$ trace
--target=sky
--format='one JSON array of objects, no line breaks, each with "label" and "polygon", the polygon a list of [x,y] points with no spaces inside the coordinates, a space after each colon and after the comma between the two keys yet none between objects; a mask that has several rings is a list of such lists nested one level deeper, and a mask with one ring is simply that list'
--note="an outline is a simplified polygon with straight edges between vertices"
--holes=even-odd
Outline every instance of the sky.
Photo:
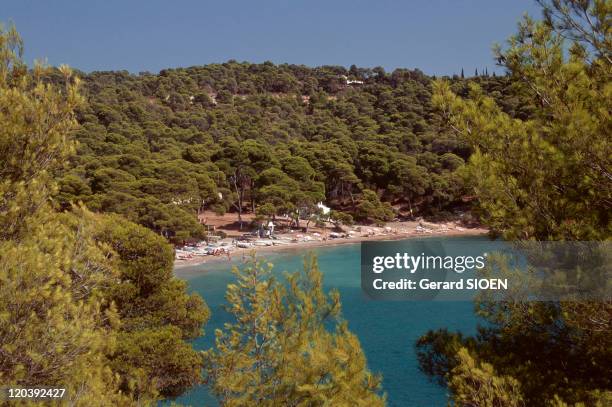
[{"label": "sky", "polygon": [[199,0],[0,0],[0,22],[6,24],[13,21],[24,40],[26,61],[44,60],[53,65],[66,64],[87,72],[98,70],[127,70],[134,73],[143,71],[156,72],[162,69],[224,62],[233,59],[240,61],[304,64],[309,66],[334,65],[369,67],[381,66],[390,71],[396,68],[417,68],[431,75],[451,75],[464,69],[470,75],[475,69],[502,72],[495,66],[491,51],[493,43],[502,43],[516,31],[516,24],[525,12],[535,17],[540,17],[540,11],[533,0],[378,0],[374,1],[350,0],[250,0],[246,1],[222,0],[213,1]]}]

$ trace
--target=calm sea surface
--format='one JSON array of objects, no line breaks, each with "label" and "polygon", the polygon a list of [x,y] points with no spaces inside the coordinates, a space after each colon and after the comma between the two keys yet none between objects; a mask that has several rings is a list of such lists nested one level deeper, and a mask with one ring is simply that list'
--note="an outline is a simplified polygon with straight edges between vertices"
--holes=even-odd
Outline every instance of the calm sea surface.
[{"label": "calm sea surface", "polygon": [[[414,347],[415,341],[428,330],[446,327],[452,330],[459,330],[467,334],[475,334],[477,321],[471,302],[452,302],[372,301],[365,298],[360,289],[360,244],[350,244],[311,250],[318,256],[319,266],[324,275],[324,283],[327,288],[337,288],[341,295],[343,314],[351,329],[359,338],[366,354],[370,370],[383,374],[383,389],[387,394],[389,406],[407,407],[416,406],[446,406],[446,389],[432,382],[419,370]],[[230,262],[204,265],[181,269],[176,275],[189,283],[189,289],[198,293],[204,298],[212,312],[212,316],[205,328],[205,335],[194,341],[195,347],[202,350],[214,345],[214,330],[221,327],[230,317],[223,308],[226,285],[234,280]],[[274,264],[276,273],[299,270],[302,266],[302,257],[305,251],[295,251],[265,254],[265,258]],[[217,404],[208,392],[205,386],[193,389],[175,401],[184,405],[213,406]],[[485,237],[473,237],[474,243],[486,241]],[[459,238],[428,238],[446,241]]]}]

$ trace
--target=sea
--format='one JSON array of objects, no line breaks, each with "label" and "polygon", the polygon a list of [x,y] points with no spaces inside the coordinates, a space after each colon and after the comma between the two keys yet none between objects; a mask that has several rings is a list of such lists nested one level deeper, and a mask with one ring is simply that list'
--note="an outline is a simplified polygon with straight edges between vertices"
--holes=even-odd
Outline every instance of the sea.
[{"label": "sea", "polygon": [[[474,313],[474,306],[472,301],[372,301],[363,294],[360,283],[360,243],[308,249],[317,256],[326,289],[336,288],[340,293],[344,318],[348,321],[349,329],[357,335],[365,352],[370,370],[383,376],[382,388],[387,397],[387,405],[396,407],[447,406],[447,389],[433,381],[419,369],[415,347],[417,339],[429,330],[443,328],[468,334],[475,334],[479,319]],[[202,295],[210,308],[212,315],[205,328],[205,334],[193,341],[195,349],[204,350],[214,346],[214,330],[231,320],[231,316],[224,310],[226,286],[235,280],[231,271],[232,265],[240,266],[241,260],[235,258],[234,263],[226,262],[211,263],[177,269],[176,276],[188,282],[189,291]],[[277,252],[263,253],[258,256],[274,264],[274,273],[290,272],[302,269],[305,250],[296,248]],[[186,393],[174,401],[183,405],[204,406],[218,406],[217,402],[205,386],[199,386]],[[428,239],[438,239],[442,242],[451,243],[452,239],[471,240],[478,246],[485,242],[487,237],[429,237]]]}]

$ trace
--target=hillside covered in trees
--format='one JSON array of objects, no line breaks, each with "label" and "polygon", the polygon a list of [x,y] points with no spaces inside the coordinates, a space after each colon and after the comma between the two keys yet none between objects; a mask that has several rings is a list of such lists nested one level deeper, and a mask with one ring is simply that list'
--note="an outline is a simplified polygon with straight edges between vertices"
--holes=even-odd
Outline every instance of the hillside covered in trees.
[{"label": "hillside covered in trees", "polygon": [[[312,68],[295,65],[253,64],[230,61],[222,64],[163,70],[159,74],[118,72],[80,73],[87,102],[79,111],[78,151],[69,170],[60,176],[60,200],[66,208],[72,202],[82,201],[94,211],[118,213],[175,241],[202,236],[204,232],[195,215],[200,210],[262,213],[269,217],[285,214],[298,218],[311,214],[320,200],[358,221],[381,222],[397,216],[435,215],[444,216],[463,203],[467,195],[461,170],[472,149],[442,124],[443,120],[431,105],[432,78],[417,70],[399,69],[387,74],[382,68],[371,69],[331,66]],[[511,115],[521,118],[529,114],[529,108],[521,105],[507,78],[482,75],[467,79],[452,77],[453,90],[464,95],[470,82],[477,82]]]},{"label": "hillside covered in trees", "polygon": [[[75,152],[76,109],[84,106],[79,79],[69,67],[51,68],[37,63],[30,71],[22,60],[23,43],[15,28],[0,29],[0,168],[0,386],[36,389],[47,385],[62,391],[63,400],[52,400],[53,405],[90,406],[153,406],[163,399],[172,399],[197,385],[211,382],[223,405],[246,405],[268,398],[274,406],[289,399],[325,400],[324,404],[356,404],[366,399],[370,405],[384,406],[380,377],[369,372],[358,338],[349,331],[340,313],[340,300],[338,292],[324,293],[322,274],[313,258],[302,272],[289,276],[290,288],[270,277],[271,265],[266,268],[253,257],[252,265],[243,271],[235,270],[240,284],[227,292],[240,323],[226,326],[230,340],[224,351],[225,336],[216,331],[217,348],[203,353],[195,349],[192,340],[203,335],[211,310],[197,293],[187,293],[187,282],[173,276],[173,248],[163,237],[116,214],[93,213],[81,204],[61,210],[57,178]],[[258,394],[244,394],[233,378],[242,376],[248,381],[257,377],[261,379]],[[19,405],[38,405],[45,401],[29,395],[32,400],[14,401]],[[265,386],[270,378],[285,385]],[[62,85],[47,83],[54,75]]]},{"label": "hillside covered in trees", "polygon": [[[0,30],[0,334],[0,385],[28,388],[59,387],[68,389],[65,404],[77,406],[153,406],[206,382],[221,405],[348,405],[385,405],[380,376],[370,372],[359,341],[342,317],[339,291],[326,293],[316,259],[307,257],[302,271],[287,276],[287,285],[271,277],[272,267],[254,259],[243,269],[234,269],[236,283],[227,285],[228,308],[234,319],[215,331],[215,346],[201,353],[194,348],[192,340],[202,335],[211,312],[204,301],[173,274],[173,248],[162,235],[173,241],[204,235],[195,215],[201,209],[308,216],[322,199],[347,219],[378,223],[393,216],[446,215],[474,199],[481,220],[508,241],[610,242],[612,234],[612,153],[610,113],[612,109],[612,3],[608,0],[540,0],[544,19],[536,22],[526,16],[506,49],[496,49],[496,59],[509,73],[503,77],[478,76],[435,81],[418,71],[323,67],[233,63],[134,75],[122,72],[76,73],[66,67],[27,66],[23,60],[23,44],[14,27]],[[474,335],[442,329],[427,331],[415,345],[421,370],[448,387],[449,405],[517,407],[532,406],[572,407],[612,405],[612,305],[609,278],[596,288],[608,296],[598,301],[574,295],[540,302],[511,292],[499,301],[485,295],[476,297],[475,312],[483,319]],[[552,273],[568,268],[576,275],[565,283],[590,280],[592,271],[577,264],[571,248],[561,263],[553,262]],[[519,278],[527,276],[519,266],[500,256],[486,271],[500,271]],[[588,252],[597,273],[609,277],[609,250]],[[400,363],[404,351],[392,356]]]}]

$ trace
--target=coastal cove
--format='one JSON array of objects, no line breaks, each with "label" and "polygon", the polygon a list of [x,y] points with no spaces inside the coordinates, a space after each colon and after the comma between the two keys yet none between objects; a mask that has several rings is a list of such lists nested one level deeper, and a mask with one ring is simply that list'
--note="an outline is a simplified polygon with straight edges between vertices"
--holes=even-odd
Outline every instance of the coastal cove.
[{"label": "coastal cove", "polygon": [[[270,253],[285,251],[296,252],[302,252],[311,250],[315,248],[327,247],[350,244],[356,244],[367,241],[385,241],[392,240],[399,241],[409,239],[426,239],[434,237],[450,237],[483,236],[488,234],[488,229],[481,227],[463,228],[457,222],[435,224],[430,222],[426,225],[435,227],[431,229],[421,227],[422,222],[403,221],[387,223],[387,228],[363,227],[369,232],[358,235],[350,234],[342,238],[330,239],[323,239],[317,231],[325,233],[320,229],[312,228],[316,231],[310,234],[296,235],[305,237],[299,241],[290,234],[278,234],[285,244],[281,245],[274,244],[279,240],[266,239],[269,245],[261,246],[253,246],[242,248],[230,243],[232,239],[225,239],[225,246],[216,246],[224,250],[221,255],[192,256],[188,259],[177,259],[174,264],[175,271],[186,267],[188,268],[206,263],[226,262],[239,257],[243,259],[251,253],[266,253],[266,257]],[[361,227],[356,227],[355,230],[361,230]],[[177,256],[180,250],[176,249]]]},{"label": "coastal cove", "polygon": [[515,2],[389,2],[383,5],[349,2],[86,2],[5,1],[0,16],[0,405],[43,405],[147,407],[201,406],[218,407],[612,407],[612,0],[523,0]]},{"label": "coastal cove", "polygon": [[[302,267],[302,259],[305,254],[311,252],[317,255],[326,289],[336,288],[340,292],[344,318],[348,321],[349,327],[358,337],[367,356],[369,367],[373,372],[383,374],[383,389],[387,394],[388,406],[432,406],[445,405],[447,400],[447,390],[432,381],[419,370],[414,346],[417,339],[429,330],[445,327],[452,331],[458,330],[469,335],[476,334],[477,317],[473,314],[473,303],[469,301],[455,302],[377,301],[368,300],[361,291],[359,270],[360,246],[357,242],[333,246],[284,249],[280,251],[262,252],[257,255],[273,263],[275,275],[280,276],[285,271],[296,271]],[[218,261],[202,264],[175,268],[175,276],[188,282],[190,291],[199,293],[205,299],[211,310],[212,316],[206,327],[205,335],[193,341],[195,348],[202,351],[214,345],[214,330],[222,327],[230,316],[223,310],[226,285],[234,280],[230,270],[233,265],[241,266],[241,258],[236,255],[232,262]],[[175,401],[189,405],[217,405],[205,386],[200,386],[180,397]],[[472,240],[476,243],[489,240],[483,236],[464,237],[426,237],[446,242],[453,239]]]}]

